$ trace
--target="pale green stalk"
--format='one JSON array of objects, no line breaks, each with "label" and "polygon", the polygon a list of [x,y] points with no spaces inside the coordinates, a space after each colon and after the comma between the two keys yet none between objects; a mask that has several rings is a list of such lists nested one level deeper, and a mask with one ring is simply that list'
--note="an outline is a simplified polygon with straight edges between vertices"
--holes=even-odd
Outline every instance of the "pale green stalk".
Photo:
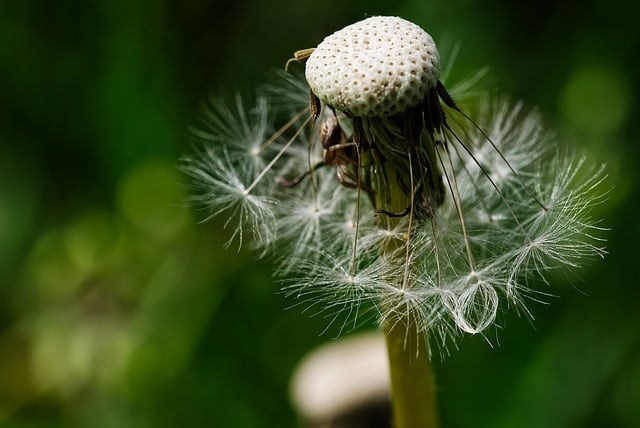
[{"label": "pale green stalk", "polygon": [[415,320],[408,319],[406,314],[398,313],[398,319],[389,318],[384,325],[390,368],[392,395],[392,405],[395,424],[395,428],[438,428],[434,379],[427,349],[426,339],[424,333],[417,330]]},{"label": "pale green stalk", "polygon": [[[428,345],[425,333],[421,331],[419,322],[413,315],[412,308],[404,307],[395,307],[386,318],[383,327],[386,338],[390,368],[393,414],[396,428],[438,428],[438,423],[434,379],[429,358]],[[390,207],[393,212],[401,212],[412,204],[411,197],[406,195],[397,184],[395,167],[386,168],[388,181],[386,191],[377,193],[377,206]],[[384,257],[405,266],[408,255],[398,248],[407,248],[403,245],[389,244],[379,249]],[[392,217],[380,214],[380,226],[392,230],[400,220]],[[391,279],[398,288],[407,287],[404,274]],[[383,307],[388,306],[388,302],[380,302]]]}]

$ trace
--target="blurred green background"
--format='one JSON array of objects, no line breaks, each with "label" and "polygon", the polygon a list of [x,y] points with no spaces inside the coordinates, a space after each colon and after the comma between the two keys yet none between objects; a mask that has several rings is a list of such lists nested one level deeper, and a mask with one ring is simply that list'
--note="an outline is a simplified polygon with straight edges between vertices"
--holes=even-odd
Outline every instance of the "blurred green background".
[{"label": "blurred green background", "polygon": [[226,235],[221,222],[197,223],[205,214],[190,212],[185,203],[184,180],[176,168],[179,156],[189,151],[187,126],[197,123],[199,106],[212,94],[230,97],[236,90],[248,94],[286,61],[294,50],[314,46],[328,33],[368,15],[399,15],[422,25],[442,45],[462,44],[452,80],[472,74],[478,67],[489,66],[491,87],[539,107],[564,140],[576,142],[596,160],[608,163],[611,190],[608,202],[597,208],[607,232],[609,255],[571,275],[553,277],[553,304],[534,306],[535,322],[506,313],[500,317],[500,328],[489,336],[493,348],[481,337],[467,337],[447,360],[436,362],[443,427],[640,427],[640,301],[638,261],[640,255],[638,81],[640,74],[639,4],[613,0],[515,2],[510,0],[380,1],[188,0],[108,0],[51,2],[26,0],[2,3],[0,10],[0,427],[295,427],[296,418],[287,398],[287,382],[297,360],[312,347],[337,335],[335,328],[320,336],[327,320],[307,317],[277,293],[268,261],[257,261],[252,253],[223,249]]}]

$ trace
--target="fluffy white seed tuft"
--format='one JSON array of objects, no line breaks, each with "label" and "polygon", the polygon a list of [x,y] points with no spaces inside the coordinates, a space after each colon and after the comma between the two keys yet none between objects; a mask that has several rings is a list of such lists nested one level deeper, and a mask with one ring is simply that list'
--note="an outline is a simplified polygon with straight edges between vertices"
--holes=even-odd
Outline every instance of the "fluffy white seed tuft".
[{"label": "fluffy white seed tuft", "polygon": [[439,77],[439,53],[431,36],[415,24],[397,17],[371,17],[346,27],[325,38],[317,47],[306,62],[306,78],[313,92],[326,104],[338,110],[354,116],[369,117],[390,116],[416,106],[423,100],[428,90],[434,87]]}]

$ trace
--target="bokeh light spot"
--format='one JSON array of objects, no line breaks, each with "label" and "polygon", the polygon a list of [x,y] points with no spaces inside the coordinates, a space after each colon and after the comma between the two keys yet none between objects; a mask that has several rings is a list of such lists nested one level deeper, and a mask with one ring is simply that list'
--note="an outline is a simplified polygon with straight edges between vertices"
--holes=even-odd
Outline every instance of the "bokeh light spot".
[{"label": "bokeh light spot", "polygon": [[179,174],[174,164],[164,160],[153,159],[142,163],[136,167],[128,174],[123,179],[118,190],[118,207],[128,221],[134,226],[145,233],[162,240],[172,238],[187,225],[188,218],[184,192]]},{"label": "bokeh light spot", "polygon": [[560,100],[560,111],[570,125],[580,131],[602,134],[612,132],[622,125],[629,115],[631,102],[631,86],[626,75],[617,69],[600,66],[591,66],[577,69],[570,77],[565,87]]}]

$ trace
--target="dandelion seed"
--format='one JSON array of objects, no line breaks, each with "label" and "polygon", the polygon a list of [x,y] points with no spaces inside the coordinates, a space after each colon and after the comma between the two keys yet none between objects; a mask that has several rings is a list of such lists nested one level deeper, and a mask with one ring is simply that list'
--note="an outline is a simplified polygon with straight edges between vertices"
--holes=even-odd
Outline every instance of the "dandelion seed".
[{"label": "dandelion seed", "polygon": [[204,221],[226,212],[230,214],[225,224],[225,228],[235,220],[235,226],[231,238],[226,242],[227,247],[237,238],[239,249],[242,244],[244,236],[244,227],[248,225],[255,240],[266,242],[272,241],[275,235],[276,219],[272,208],[278,201],[267,194],[259,195],[250,193],[225,150],[218,152],[211,150],[199,152],[199,156],[192,158],[185,159],[182,166],[183,171],[193,179],[194,195],[192,199],[193,204],[209,212]]}]

